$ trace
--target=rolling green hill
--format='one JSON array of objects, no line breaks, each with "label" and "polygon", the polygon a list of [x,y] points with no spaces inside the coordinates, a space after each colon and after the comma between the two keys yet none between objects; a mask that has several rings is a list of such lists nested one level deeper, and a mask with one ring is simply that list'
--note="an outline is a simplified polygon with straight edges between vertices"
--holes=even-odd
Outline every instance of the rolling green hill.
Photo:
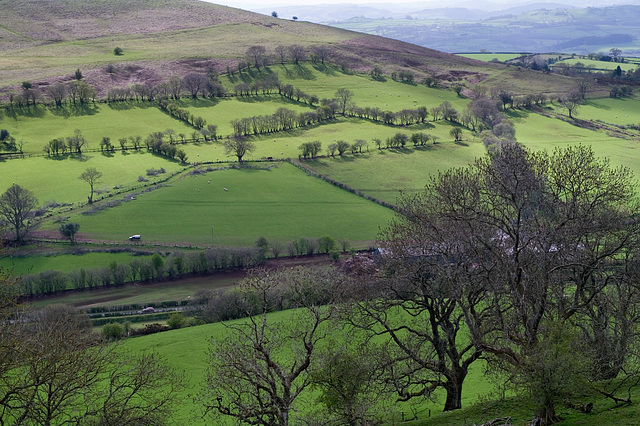
[{"label": "rolling green hill", "polygon": [[[97,87],[99,96],[104,95],[108,87],[148,82],[158,83],[173,75],[184,75],[190,72],[226,71],[227,67],[235,68],[239,60],[244,61],[247,48],[253,45],[265,45],[273,61],[277,61],[274,46],[296,44],[307,47],[321,45],[330,48],[330,62],[342,64],[353,70],[368,71],[377,63],[387,71],[409,69],[419,77],[437,73],[444,82],[472,76],[476,81],[499,76],[500,82],[508,85],[524,71],[498,64],[489,64],[448,54],[398,41],[305,22],[295,22],[194,0],[159,0],[124,2],[116,0],[97,1],[53,0],[1,0],[0,15],[4,17],[0,32],[0,98],[19,90],[20,83],[26,80],[33,82],[35,88],[45,88],[53,82],[72,80],[74,71],[79,68],[87,81]],[[550,90],[560,92],[570,84],[566,78],[550,75],[536,75]],[[123,56],[114,56],[114,47],[123,48]],[[120,72],[110,74],[105,68],[110,64]]]}]

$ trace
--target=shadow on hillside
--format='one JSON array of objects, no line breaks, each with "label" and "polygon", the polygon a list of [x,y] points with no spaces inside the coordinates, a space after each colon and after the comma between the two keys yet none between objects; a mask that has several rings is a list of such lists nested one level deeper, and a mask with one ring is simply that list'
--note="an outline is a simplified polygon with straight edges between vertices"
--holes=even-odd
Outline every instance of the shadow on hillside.
[{"label": "shadow on hillside", "polygon": [[611,110],[614,109],[610,106],[605,105],[601,104],[595,104],[595,103],[591,101],[587,101],[583,104],[586,105],[587,105],[597,109],[607,110]]},{"label": "shadow on hillside", "polygon": [[155,103],[147,101],[115,101],[107,103],[108,107],[113,110],[118,111],[130,110],[135,108],[142,109],[152,108],[156,108]]},{"label": "shadow on hillside", "polygon": [[182,101],[184,106],[187,107],[189,106],[197,108],[203,108],[214,107],[220,103],[220,98],[190,98],[187,100]]},{"label": "shadow on hillside", "polygon": [[51,114],[65,118],[94,115],[99,112],[99,108],[94,104],[70,104],[59,107],[53,108],[51,110]]},{"label": "shadow on hillside", "polygon": [[88,161],[91,157],[87,155],[69,154],[61,154],[57,155],[53,155],[45,156],[44,158],[51,160],[57,161],[70,160],[75,160],[80,162],[84,162]]},{"label": "shadow on hillside", "polygon": [[287,77],[291,79],[298,79],[298,78],[306,80],[315,80],[316,78],[313,72],[302,64],[298,64],[288,68],[285,67],[285,72]]},{"label": "shadow on hillside", "polygon": [[525,119],[529,116],[529,113],[525,111],[515,110],[511,109],[506,112],[506,116],[510,119],[521,121]]},{"label": "shadow on hillside", "polygon": [[31,105],[27,106],[13,106],[5,109],[5,116],[16,119],[20,116],[24,117],[33,118],[40,118],[44,117],[46,113],[46,109],[44,106],[36,105]]},{"label": "shadow on hillside", "polygon": [[325,64],[319,63],[313,64],[313,68],[317,70],[318,71],[330,76],[334,76],[338,74],[334,68]]}]

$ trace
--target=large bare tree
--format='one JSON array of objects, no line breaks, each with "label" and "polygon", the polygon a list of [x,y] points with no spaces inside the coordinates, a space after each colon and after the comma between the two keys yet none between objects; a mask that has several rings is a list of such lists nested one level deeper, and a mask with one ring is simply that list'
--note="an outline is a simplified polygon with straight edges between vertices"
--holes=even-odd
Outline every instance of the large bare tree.
[{"label": "large bare tree", "polygon": [[[336,277],[329,269],[297,268],[293,270],[261,271],[253,274],[241,283],[242,297],[236,300],[237,306],[246,310],[247,320],[226,324],[227,332],[223,338],[211,339],[210,365],[207,370],[207,383],[202,401],[207,415],[229,417],[248,424],[271,426],[287,426],[290,422],[290,412],[297,410],[300,396],[312,383],[310,371],[317,354],[319,344],[330,336],[326,323],[333,315],[335,308],[326,304]],[[283,304],[288,307],[298,308],[285,322],[267,314],[274,309],[283,308]],[[261,312],[254,316],[256,308]]]},{"label": "large bare tree", "polygon": [[[624,308],[629,314],[620,317],[624,304],[613,310],[617,298],[638,292],[629,286],[622,294],[621,284],[633,281],[624,259],[637,258],[639,224],[636,218],[639,211],[632,175],[626,168],[611,168],[606,160],[598,159],[590,148],[581,146],[558,150],[551,154],[530,152],[514,142],[464,168],[445,172],[430,182],[424,193],[404,196],[398,205],[398,217],[384,235],[383,254],[390,279],[382,288],[382,297],[366,304],[364,313],[397,344],[399,353],[404,352],[414,368],[440,374],[443,379],[437,384],[435,376],[420,385],[448,387],[449,376],[464,379],[465,366],[481,353],[516,376],[526,377],[529,384],[544,382],[543,377],[565,377],[568,371],[579,374],[615,376],[620,369],[628,336],[610,324],[633,320],[637,308]],[[569,379],[552,388],[530,387],[538,396],[538,415],[544,425],[556,421],[555,405],[570,385]],[[584,352],[588,368],[579,372],[566,351]],[[565,362],[537,368],[546,350]],[[386,314],[395,305],[411,319],[405,324]],[[457,335],[463,324],[469,330],[470,342]],[[608,345],[596,352],[581,345],[586,340],[593,346]],[[571,331],[582,330],[583,339],[568,339]],[[607,359],[606,353],[615,354],[615,359]],[[449,367],[439,371],[431,365]]]}]

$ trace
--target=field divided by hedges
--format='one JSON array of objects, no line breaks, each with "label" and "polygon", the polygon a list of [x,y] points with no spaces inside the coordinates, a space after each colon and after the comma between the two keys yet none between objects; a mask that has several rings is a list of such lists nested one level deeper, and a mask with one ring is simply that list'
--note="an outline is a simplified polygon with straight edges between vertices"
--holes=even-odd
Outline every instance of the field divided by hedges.
[{"label": "field divided by hedges", "polygon": [[144,241],[204,244],[211,244],[213,227],[213,244],[225,246],[252,246],[259,236],[286,241],[308,236],[314,238],[329,235],[357,242],[356,246],[368,246],[376,237],[378,228],[385,225],[392,214],[390,210],[309,176],[289,164],[281,163],[267,170],[253,169],[221,170],[175,180],[168,186],[140,196],[124,205],[92,215],[73,215],[70,221],[80,223],[82,236],[94,239],[124,241],[132,234],[142,234]]}]

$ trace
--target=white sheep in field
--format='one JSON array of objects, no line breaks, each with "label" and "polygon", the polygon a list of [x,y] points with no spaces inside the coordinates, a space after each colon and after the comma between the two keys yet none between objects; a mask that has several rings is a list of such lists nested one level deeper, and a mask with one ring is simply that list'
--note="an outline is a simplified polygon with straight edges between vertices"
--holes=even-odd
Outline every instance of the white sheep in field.
[{"label": "white sheep in field", "polygon": [[224,191],[228,191],[228,189],[226,187],[222,189],[224,189]]}]

